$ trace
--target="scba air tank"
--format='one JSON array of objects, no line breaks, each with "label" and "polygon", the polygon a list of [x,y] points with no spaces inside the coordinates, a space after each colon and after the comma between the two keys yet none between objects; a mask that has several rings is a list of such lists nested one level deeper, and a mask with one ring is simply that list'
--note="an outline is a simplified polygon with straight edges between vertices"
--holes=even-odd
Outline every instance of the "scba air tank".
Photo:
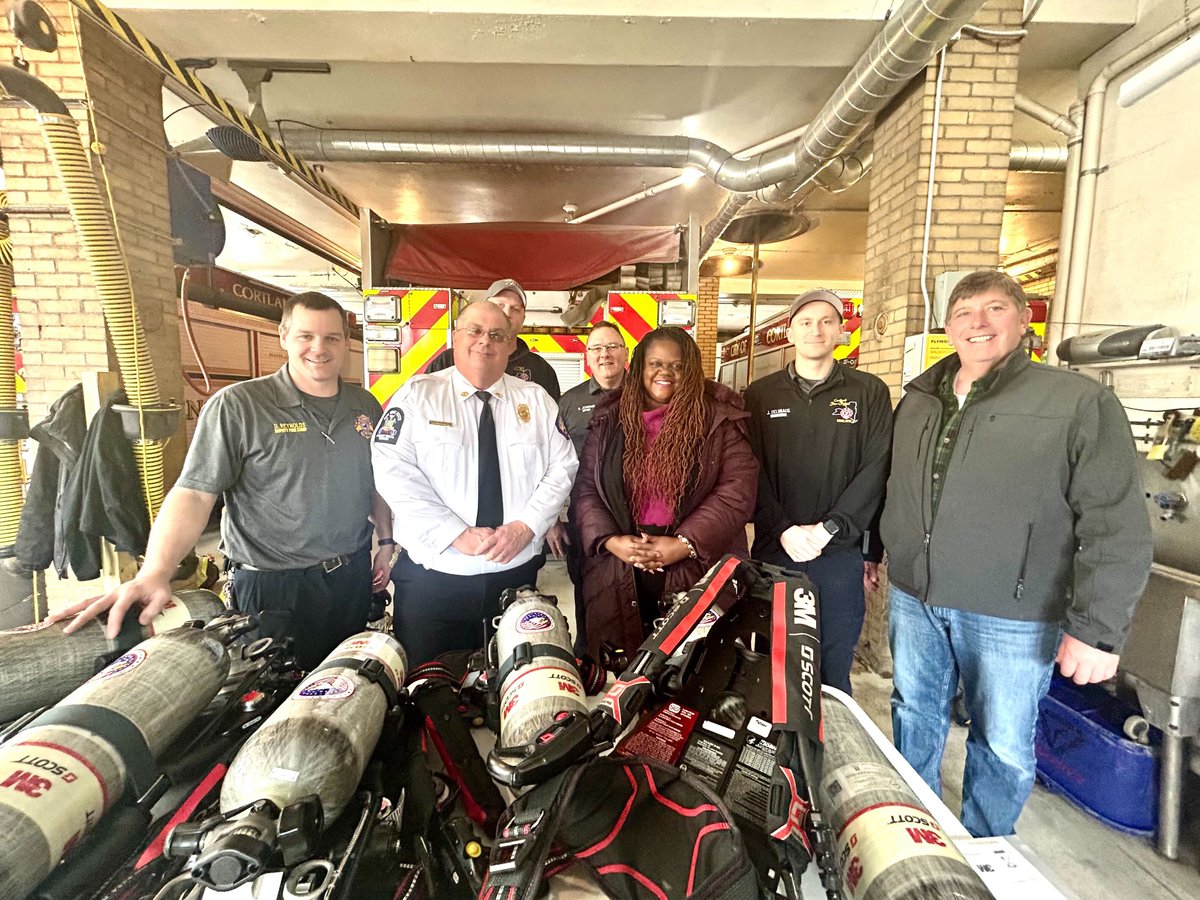
[{"label": "scba air tank", "polygon": [[138,626],[136,614],[127,616],[121,633],[112,641],[105,638],[103,622],[94,619],[70,636],[62,633],[68,622],[40,623],[0,632],[0,670],[4,675],[4,688],[0,695],[0,722],[10,721],[27,712],[58,702],[96,673],[98,659],[125,652],[140,641],[180,626],[191,620],[208,621],[227,612],[220,598],[210,591],[197,589],[177,592],[150,625]]},{"label": "scba air tank", "polygon": [[365,631],[342,642],[316,669],[312,671],[238,753],[225,777],[220,799],[221,811],[227,813],[264,799],[282,809],[314,793],[320,798],[326,825],[337,818],[354,795],[368,761],[377,744],[391,700],[405,683],[408,659],[401,645],[385,633]]},{"label": "scba air tank", "polygon": [[161,634],[138,644],[0,746],[0,882],[0,898],[24,898],[122,795],[128,783],[139,784],[135,774],[153,770],[152,762],[214,698],[229,672],[226,632],[180,628]]},{"label": "scba air tank", "polygon": [[504,609],[495,633],[500,689],[500,747],[513,747],[525,744],[552,723],[557,713],[573,711],[586,714],[585,693],[573,651],[569,627],[554,598],[531,591],[521,591]]},{"label": "scba air tank", "polygon": [[991,894],[930,812],[925,808],[851,712],[827,692],[821,697],[825,744],[820,799],[837,837],[836,856],[847,898],[861,900],[990,900]]}]

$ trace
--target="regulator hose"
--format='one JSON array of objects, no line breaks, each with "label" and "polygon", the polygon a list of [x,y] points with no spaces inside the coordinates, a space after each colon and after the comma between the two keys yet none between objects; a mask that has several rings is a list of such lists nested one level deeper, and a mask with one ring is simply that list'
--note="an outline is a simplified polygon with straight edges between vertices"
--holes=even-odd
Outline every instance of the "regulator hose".
[{"label": "regulator hose", "polygon": [[[116,353],[120,374],[131,404],[141,410],[160,406],[160,397],[146,338],[135,306],[130,277],[107,204],[97,184],[75,122],[60,99],[42,81],[12,66],[0,66],[0,89],[34,107],[38,113],[38,123],[66,193],[73,219],[91,267],[93,279],[101,300],[105,322]],[[151,521],[156,517],[164,494],[163,446],[160,442],[135,438],[133,448]]]}]

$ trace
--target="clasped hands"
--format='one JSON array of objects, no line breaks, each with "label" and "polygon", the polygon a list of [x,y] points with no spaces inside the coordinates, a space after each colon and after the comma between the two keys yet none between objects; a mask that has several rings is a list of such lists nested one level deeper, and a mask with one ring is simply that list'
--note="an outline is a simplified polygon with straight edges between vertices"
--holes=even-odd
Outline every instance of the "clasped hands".
[{"label": "clasped hands", "polygon": [[636,568],[651,572],[661,572],[667,566],[681,561],[689,556],[689,547],[675,536],[653,536],[641,533],[637,535],[617,535],[607,539],[604,546],[612,555]]},{"label": "clasped hands", "polygon": [[494,528],[477,526],[469,527],[460,534],[451,545],[460,552],[469,556],[482,556],[489,561],[503,564],[509,562],[533,540],[534,532],[521,521],[513,521]]}]

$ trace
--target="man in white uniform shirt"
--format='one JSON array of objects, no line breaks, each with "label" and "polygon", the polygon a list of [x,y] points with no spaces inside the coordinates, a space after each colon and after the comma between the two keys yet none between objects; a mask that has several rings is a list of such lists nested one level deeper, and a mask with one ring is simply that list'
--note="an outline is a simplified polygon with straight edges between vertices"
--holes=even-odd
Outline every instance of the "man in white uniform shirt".
[{"label": "man in white uniform shirt", "polygon": [[484,622],[496,615],[502,590],[534,583],[544,560],[542,541],[569,494],[578,463],[571,441],[556,425],[558,407],[542,387],[504,373],[515,339],[509,318],[493,303],[480,302],[469,305],[457,319],[453,336],[454,368],[410,379],[393,397],[375,432],[372,449],[377,491],[394,511],[396,537],[403,548],[392,574],[395,590],[394,631],[414,665],[449,651],[482,647],[485,637]]}]

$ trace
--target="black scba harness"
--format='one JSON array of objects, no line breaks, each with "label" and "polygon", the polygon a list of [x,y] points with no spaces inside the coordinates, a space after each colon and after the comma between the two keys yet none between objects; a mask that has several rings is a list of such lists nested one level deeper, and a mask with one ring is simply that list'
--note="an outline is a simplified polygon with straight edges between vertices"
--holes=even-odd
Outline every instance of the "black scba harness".
[{"label": "black scba harness", "polygon": [[[500,822],[482,900],[533,900],[544,877],[575,863],[585,868],[604,893],[613,898],[754,898],[770,896],[782,884],[789,895],[800,896],[799,878],[815,856],[829,896],[837,896],[831,834],[813,803],[820,767],[820,656],[816,593],[807,576],[727,555],[699,582],[639,650],[635,659],[589,716],[563,715],[525,747],[488,760],[493,776],[513,786],[539,785],[511,805]],[[727,608],[701,640],[687,640],[719,602]],[[637,722],[609,756],[598,757],[629,724]]]}]

